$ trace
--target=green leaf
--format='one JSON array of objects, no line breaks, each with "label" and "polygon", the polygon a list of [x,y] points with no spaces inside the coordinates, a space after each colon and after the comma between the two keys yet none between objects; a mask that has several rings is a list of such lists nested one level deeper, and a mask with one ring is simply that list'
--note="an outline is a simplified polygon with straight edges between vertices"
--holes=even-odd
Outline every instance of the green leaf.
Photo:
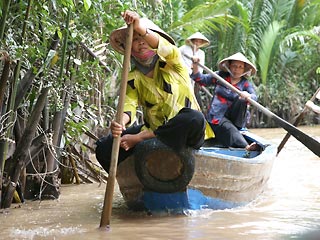
[{"label": "green leaf", "polygon": [[87,12],[90,8],[92,4],[91,0],[84,0],[84,7]]},{"label": "green leaf", "polygon": [[258,62],[260,67],[262,83],[266,85],[268,71],[272,56],[272,50],[280,30],[282,28],[282,24],[277,21],[273,21],[268,27],[262,37],[261,46],[259,53],[259,57]]}]

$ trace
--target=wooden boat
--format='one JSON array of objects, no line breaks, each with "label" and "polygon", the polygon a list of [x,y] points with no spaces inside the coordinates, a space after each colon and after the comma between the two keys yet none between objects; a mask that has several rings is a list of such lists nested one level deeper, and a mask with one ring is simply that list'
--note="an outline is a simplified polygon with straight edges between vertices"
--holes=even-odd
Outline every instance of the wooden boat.
[{"label": "wooden boat", "polygon": [[187,210],[212,209],[221,209],[232,208],[245,205],[257,198],[266,188],[276,154],[277,148],[254,134],[244,131],[243,133],[246,139],[250,142],[256,141],[260,147],[258,151],[246,151],[245,149],[225,148],[208,143],[199,150],[195,150],[185,149],[184,151],[176,152],[166,146],[156,139],[151,139],[138,145],[134,155],[129,157],[118,166],[117,175],[117,179],[120,190],[127,205],[130,209],[137,210],[145,210],[153,213],[157,212],[182,213]]}]

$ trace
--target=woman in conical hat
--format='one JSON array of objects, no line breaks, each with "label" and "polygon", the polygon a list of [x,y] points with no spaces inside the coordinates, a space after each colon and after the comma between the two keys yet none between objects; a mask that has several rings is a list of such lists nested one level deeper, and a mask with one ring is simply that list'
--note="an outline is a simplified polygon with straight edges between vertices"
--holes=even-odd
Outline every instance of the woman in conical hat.
[{"label": "woman in conical hat", "polygon": [[185,45],[182,45],[179,49],[182,55],[182,57],[189,70],[189,74],[193,73],[192,72],[192,61],[188,58],[184,56],[186,55],[192,57],[192,56],[198,58],[200,63],[204,65],[205,65],[205,52],[201,49],[200,48],[208,46],[210,42],[202,33],[198,32],[197,32],[189,36],[185,41]]},{"label": "woman in conical hat", "polygon": [[[182,57],[182,58],[188,69],[190,75],[192,72],[192,62],[189,58],[184,55],[186,55],[190,57],[194,57],[198,58],[200,63],[205,66],[205,52],[201,49],[199,48],[209,46],[210,42],[202,33],[198,32],[196,32],[190,36],[185,40],[185,44],[180,47],[179,49],[181,53]],[[194,92],[196,96],[199,105],[200,105],[201,109],[203,109],[202,98],[201,100],[200,89],[201,88],[197,83],[196,85],[194,81],[190,80],[192,85],[194,88]],[[198,69],[202,72],[204,70],[201,68]]]},{"label": "woman in conical hat", "polygon": [[[140,142],[155,137],[173,149],[180,150],[187,147],[198,149],[204,141],[205,133],[208,138],[213,133],[200,110],[190,84],[190,80],[188,72],[180,57],[180,53],[173,40],[170,36],[148,19],[142,18],[135,12],[128,10],[121,14],[127,25],[132,23],[134,30],[131,53],[131,59],[134,65],[129,74],[125,99],[123,117],[123,123],[111,122],[111,134],[98,140],[96,150],[96,155],[97,159],[105,170],[109,171],[111,156],[113,137],[121,136],[118,163],[120,163],[133,153],[136,145]],[[120,53],[124,55],[125,43],[125,39],[127,28],[122,27],[112,32],[110,38],[111,46]],[[144,120],[144,123],[139,125],[134,124],[136,120],[136,111],[138,107],[142,107]]]},{"label": "woman in conical hat", "polygon": [[188,37],[185,41],[187,45],[191,45],[191,46],[195,44],[195,41],[197,41],[197,44],[196,44],[198,48],[206,47],[209,46],[210,42],[202,33],[198,32],[195,33]]},{"label": "woman in conical hat", "polygon": [[[217,139],[224,145],[228,147],[246,148],[248,150],[254,150],[257,148],[257,144],[253,143],[250,146],[239,131],[240,129],[245,127],[247,119],[247,109],[248,105],[247,98],[251,98],[257,101],[257,97],[253,85],[248,81],[247,77],[256,73],[256,68],[242,53],[238,52],[220,61],[218,65],[220,71],[216,73],[241,91],[241,96],[221,84],[210,74],[203,74],[199,71],[196,63],[193,67],[192,79],[200,84],[207,86],[215,85],[213,97],[210,108],[207,115],[207,119],[215,133]],[[198,58],[193,60],[197,62]]]},{"label": "woman in conical hat", "polygon": [[220,61],[218,65],[219,70],[227,72],[230,72],[230,63],[233,61],[238,61],[243,62],[245,67],[243,72],[242,75],[248,77],[255,74],[257,70],[253,63],[250,62],[242,53],[238,52]]}]

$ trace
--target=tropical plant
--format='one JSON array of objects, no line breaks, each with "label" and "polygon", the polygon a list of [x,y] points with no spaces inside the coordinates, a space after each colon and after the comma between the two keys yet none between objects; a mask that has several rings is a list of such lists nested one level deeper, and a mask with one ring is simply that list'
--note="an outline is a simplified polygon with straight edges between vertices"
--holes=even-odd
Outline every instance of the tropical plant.
[{"label": "tropical plant", "polygon": [[[119,86],[118,76],[121,70],[122,56],[111,48],[108,40],[111,32],[124,24],[119,14],[127,9],[135,9],[143,16],[147,16],[176,39],[177,45],[181,45],[186,37],[196,31],[201,31],[210,39],[211,45],[206,49],[208,66],[215,70],[217,61],[238,51],[242,52],[258,66],[258,75],[252,79],[256,85],[262,104],[289,120],[303,105],[319,85],[319,30],[320,0],[210,0],[206,1],[152,0],[133,1],[111,0],[107,1],[99,0],[44,0],[34,1],[30,0],[18,1],[5,0],[0,2],[0,106],[0,153],[0,181],[4,180],[0,199],[5,201],[0,203],[1,207],[8,206],[11,202],[14,187],[27,180],[33,179],[35,185],[27,184],[21,187],[38,185],[38,193],[34,192],[32,197],[59,196],[58,188],[46,192],[51,186],[55,186],[59,168],[73,176],[77,176],[84,181],[89,181],[83,174],[90,175],[90,179],[103,180],[93,174],[101,169],[89,161],[86,154],[94,144],[93,138],[103,134],[101,129],[106,129],[114,115],[117,102],[117,93]],[[256,110],[254,126],[272,126],[272,124]],[[21,169],[26,170],[27,176],[19,176]],[[41,111],[41,118],[33,117]],[[27,174],[38,174],[36,179]],[[64,177],[70,181],[74,178]]]}]

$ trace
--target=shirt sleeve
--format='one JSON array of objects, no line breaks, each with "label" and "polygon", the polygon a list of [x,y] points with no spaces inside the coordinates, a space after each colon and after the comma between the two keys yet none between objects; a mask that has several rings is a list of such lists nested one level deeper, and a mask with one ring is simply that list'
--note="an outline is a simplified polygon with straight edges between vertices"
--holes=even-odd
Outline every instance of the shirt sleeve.
[{"label": "shirt sleeve", "polygon": [[[199,49],[198,52],[199,50],[199,56],[200,64],[205,65],[205,54],[203,50]],[[203,72],[203,68],[199,67],[199,71],[200,69],[202,73]]]},{"label": "shirt sleeve", "polygon": [[184,63],[180,60],[182,59],[180,51],[176,46],[172,44],[167,40],[159,35],[159,42],[158,46],[157,53],[162,61],[166,61],[165,62],[170,64],[173,66],[181,66],[185,67]]},{"label": "shirt sleeve", "polygon": [[196,82],[202,85],[207,86],[215,85],[216,83],[216,79],[210,74],[204,74],[200,72],[199,72],[195,74],[192,73],[190,77]]},{"label": "shirt sleeve", "polygon": [[251,99],[255,100],[255,102],[258,98],[256,94],[255,90],[252,83],[250,83],[247,79],[245,83],[245,88],[244,90],[251,94]]},{"label": "shirt sleeve", "polygon": [[[185,45],[184,45],[179,48],[181,55],[182,58],[184,62],[188,68],[188,70],[191,70],[192,62],[192,61],[185,56],[185,54],[189,56],[192,56],[192,50],[189,46]],[[190,72],[191,74],[191,71]]]}]

